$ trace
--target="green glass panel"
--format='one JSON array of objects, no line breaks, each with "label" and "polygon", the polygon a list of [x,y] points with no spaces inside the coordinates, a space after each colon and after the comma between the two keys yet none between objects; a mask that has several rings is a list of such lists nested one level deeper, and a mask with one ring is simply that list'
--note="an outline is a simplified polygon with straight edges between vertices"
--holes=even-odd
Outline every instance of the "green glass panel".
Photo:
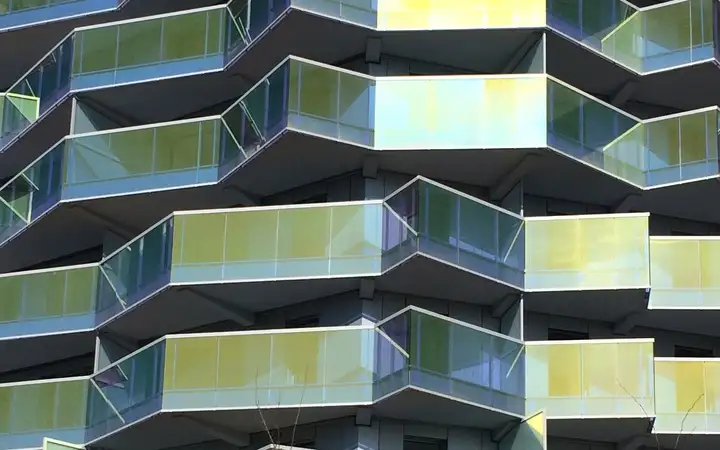
[{"label": "green glass panel", "polygon": [[5,387],[0,389],[0,434],[6,434],[11,432],[12,422],[13,400],[13,388]]},{"label": "green glass panel", "polygon": [[124,67],[145,65],[153,63],[160,59],[160,44],[162,41],[162,22],[158,20],[147,20],[125,24],[118,26],[117,67]]},{"label": "green glass panel", "polygon": [[[166,61],[183,59],[206,55],[207,35],[207,23],[208,17],[207,13],[197,13],[172,16],[157,22],[158,26],[162,25],[162,40],[157,42],[162,42],[162,59]],[[217,34],[212,38],[216,38]]]},{"label": "green glass panel", "polygon": [[[110,70],[116,68],[116,62],[118,42],[118,26],[110,26],[87,30],[83,30],[76,35],[76,42],[81,41],[80,45],[82,57],[78,63],[74,63],[75,74],[82,73],[90,73]],[[77,43],[73,48],[78,49]]]},{"label": "green glass panel", "polygon": [[56,407],[56,395],[57,383],[42,383],[38,384],[24,385],[14,387],[15,393],[13,400],[13,417],[12,424],[14,433],[20,433],[51,429],[54,427]]},{"label": "green glass panel", "polygon": [[57,385],[57,413],[55,425],[56,428],[84,428],[86,417],[87,391],[88,385],[87,381],[82,380],[67,382],[59,382]]},{"label": "green glass panel", "polygon": [[3,297],[0,303],[0,322],[13,322],[21,318],[22,305],[24,296],[24,277],[16,276],[0,277],[0,292],[3,292]]},{"label": "green glass panel", "polygon": [[65,314],[81,314],[93,312],[96,304],[98,267],[92,267],[90,268],[85,268],[68,271],[66,275],[65,300]]}]

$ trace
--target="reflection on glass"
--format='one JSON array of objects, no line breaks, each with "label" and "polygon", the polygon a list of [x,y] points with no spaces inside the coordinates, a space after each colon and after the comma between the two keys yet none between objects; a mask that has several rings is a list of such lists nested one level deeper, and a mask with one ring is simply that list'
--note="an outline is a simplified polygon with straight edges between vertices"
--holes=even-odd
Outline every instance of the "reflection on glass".
[{"label": "reflection on glass", "polygon": [[155,190],[217,181],[217,172],[219,153],[226,130],[220,119],[206,119],[199,121],[172,123],[150,128],[126,130],[122,129],[104,133],[69,138],[65,154],[65,170],[63,182],[63,199],[80,198]]},{"label": "reflection on glass", "polygon": [[85,434],[84,432],[88,391],[88,379],[69,379],[0,386],[0,447],[5,449],[24,448],[38,448],[42,446],[44,436],[80,444],[84,442]]},{"label": "reflection on glass", "polygon": [[376,149],[443,149],[532,148],[546,147],[547,131],[544,126],[547,76],[480,76],[448,76],[403,78],[389,77],[380,78],[376,80],[374,104],[375,144]]},{"label": "reflection on glass", "polygon": [[241,149],[228,154],[223,154],[221,158],[223,175],[254,154],[265,144],[286,127],[308,133],[368,146],[373,144],[373,117],[374,79],[317,64],[291,59],[274,71],[247,93],[224,114],[224,118]]},{"label": "reflection on glass", "polygon": [[642,10],[629,17],[601,39],[600,51],[637,72],[646,72],[665,69],[712,58],[714,42],[713,26],[715,13],[712,0],[689,0]]},{"label": "reflection on glass", "polygon": [[649,121],[645,123],[645,153],[647,169],[647,185],[653,186],[709,176],[717,175],[719,170],[718,161],[718,108],[712,109]]},{"label": "reflection on glass", "polygon": [[74,34],[59,45],[25,76],[9,89],[8,98],[13,96],[37,103],[34,114],[28,114],[29,107],[19,107],[15,102],[4,101],[0,134],[0,146],[4,146],[11,139],[29,126],[40,115],[53,106],[71,90],[85,89],[122,83],[130,83],[220,69],[224,67],[226,48],[226,41],[233,19],[229,17],[228,10],[224,5],[190,12],[153,17],[145,20],[114,23],[78,29]]},{"label": "reflection on glass", "polygon": [[577,40],[598,50],[602,50],[602,40],[615,30],[637,11],[637,8],[622,0],[587,1],[577,0],[547,0],[547,22],[549,26]]},{"label": "reflection on glass", "polygon": [[720,389],[720,361],[714,360],[685,360],[659,358],[655,360],[656,412],[655,431],[662,433],[717,433],[720,429],[718,425],[720,417],[716,398],[716,394]]},{"label": "reflection on glass", "polygon": [[558,290],[647,288],[649,284],[649,256],[648,215],[629,215],[597,216],[567,216],[547,218],[526,218],[526,245],[525,288],[531,290]]},{"label": "reflection on glass", "polygon": [[720,277],[716,273],[716,269],[720,263],[720,240],[713,238],[650,238],[651,283],[650,304],[652,308],[674,307],[679,308],[720,308]]},{"label": "reflection on glass", "polygon": [[487,28],[541,27],[545,25],[545,0],[517,0],[512,3],[500,0],[475,0],[471,1],[461,0],[429,1],[418,3],[411,0],[381,0],[373,3],[377,3],[377,25],[379,29],[393,30],[416,29],[462,29]]},{"label": "reflection on glass", "polygon": [[160,409],[162,402],[163,380],[163,370],[165,363],[165,342],[163,341],[141,350],[131,356],[93,376],[88,402],[87,423],[88,421],[87,440],[89,441],[116,430],[120,427],[130,424]]},{"label": "reflection on glass", "polygon": [[581,160],[597,168],[626,179],[642,186],[645,180],[640,149],[633,148],[629,156],[627,151],[620,152],[616,149],[618,140],[625,137],[640,121],[630,116],[555,80],[548,80],[547,122],[548,146]]},{"label": "reflection on glass", "polygon": [[92,328],[94,324],[98,267],[92,266],[31,273],[21,273],[0,277],[0,290],[3,294],[0,304],[0,336],[5,337],[57,332]]},{"label": "reflection on glass", "polygon": [[101,270],[102,276],[99,281],[98,298],[97,323],[101,323],[117,313],[133,305],[166,284],[170,281],[170,272],[173,237],[173,219],[169,219],[156,226],[115,253],[101,263]]},{"label": "reflection on glass", "polygon": [[175,338],[168,338],[165,366],[163,408],[172,409],[199,408],[254,408],[262,406],[316,405],[326,403],[355,403],[372,401],[374,374],[373,364],[376,335],[374,329],[362,329],[353,327],[312,331],[296,330],[271,333],[245,333]]},{"label": "reflection on glass", "polygon": [[655,393],[653,377],[653,342],[649,340],[628,339],[624,340],[607,340],[535,342],[526,344],[526,412],[545,410],[549,417],[565,417],[632,416],[645,417],[654,415],[655,407],[654,399]]},{"label": "reflection on glass", "polygon": [[232,280],[256,280],[280,278],[342,276],[378,273],[380,269],[382,242],[382,203],[373,202],[339,205],[328,205],[279,208],[241,209],[224,212],[176,214],[172,252],[172,282],[186,282]]},{"label": "reflection on glass", "polygon": [[461,194],[445,187],[420,179],[386,200],[387,205],[406,223],[417,233],[418,251],[475,272],[519,287],[523,287],[524,241],[523,220],[490,204]]},{"label": "reflection on glass", "polygon": [[449,396],[522,415],[524,414],[524,359],[522,343],[484,329],[453,321],[447,318],[412,308],[378,326],[396,345],[409,355],[409,360],[401,356],[394,372],[388,375],[389,379],[384,381],[385,388],[381,393],[386,396],[393,387],[397,389],[407,385],[411,385]]}]

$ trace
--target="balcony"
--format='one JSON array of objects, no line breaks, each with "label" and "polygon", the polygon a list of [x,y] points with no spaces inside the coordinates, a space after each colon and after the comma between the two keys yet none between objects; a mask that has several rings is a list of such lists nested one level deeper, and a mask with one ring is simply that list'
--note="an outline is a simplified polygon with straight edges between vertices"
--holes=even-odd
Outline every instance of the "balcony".
[{"label": "balcony", "polygon": [[0,30],[4,30],[69,18],[117,9],[121,1],[117,0],[0,0]]},{"label": "balcony", "polygon": [[[17,240],[34,245],[36,258],[47,258],[93,246],[102,239],[99,225],[71,208],[79,204],[130,229],[141,230],[172,210],[201,206],[211,207],[226,202],[228,195],[217,185],[220,154],[229,152],[228,147],[235,146],[220,117],[211,117],[184,121],[74,135],[62,140],[27,168],[0,188],[0,244],[18,245]],[[66,233],[65,245],[57,242],[48,248],[45,243],[49,236],[60,232]],[[108,197],[143,193],[124,199],[126,210],[118,209],[117,200]],[[13,260],[17,267],[34,263],[26,255]],[[181,194],[176,190],[193,187],[193,195]],[[158,211],[158,199],[164,207]]]},{"label": "balcony", "polygon": [[[378,328],[402,352],[394,351],[380,351],[378,365],[379,379],[376,385],[376,409],[390,415],[414,413],[403,411],[423,410],[416,413],[418,417],[433,413],[438,417],[434,419],[445,423],[454,412],[448,409],[448,399],[452,399],[453,408],[460,408],[459,404],[472,405],[478,409],[474,412],[468,411],[473,419],[452,418],[456,421],[473,420],[487,423],[490,428],[495,428],[524,415],[524,370],[525,358],[522,341],[491,331],[413,307],[409,307],[378,323]],[[407,407],[409,398],[419,402],[418,407]],[[428,393],[433,393],[432,398],[426,398]],[[421,409],[420,404],[429,406]],[[391,349],[390,342],[384,342]]]},{"label": "balcony", "polygon": [[85,438],[86,408],[90,386],[87,377],[0,385],[0,446],[5,449],[36,448],[42,446],[44,436],[75,443],[83,443]]},{"label": "balcony", "polygon": [[348,407],[373,403],[373,392],[375,347],[382,338],[371,328],[342,327],[308,330],[283,330],[205,335],[170,336],[93,376],[100,390],[91,398],[87,441],[94,441],[122,427],[147,418],[160,411],[192,414],[193,410],[216,411],[220,414],[232,414],[238,421],[235,429],[247,432],[262,431],[262,418],[257,409],[269,409],[268,415],[287,409],[300,407],[307,408],[305,415],[321,414],[317,406],[326,406],[325,411],[346,412]]},{"label": "balcony", "polygon": [[650,286],[650,256],[648,222],[649,213],[629,214],[534,217],[525,219],[525,308],[532,311],[614,322],[632,313],[646,310],[646,293]]},{"label": "balcony", "polygon": [[[651,418],[655,416],[655,389],[653,357],[653,340],[641,339],[613,340],[526,342],[526,412],[545,409],[548,419],[567,419],[560,421],[554,421],[558,434],[572,437],[575,433],[588,437],[591,432],[598,438],[605,435],[607,441],[617,441],[646,431]],[[583,419],[592,419],[589,424]]]},{"label": "balcony", "polygon": [[673,358],[656,358],[655,363],[656,403],[656,411],[657,417],[654,430],[661,435],[672,435],[672,441],[676,441],[676,435],[698,434],[716,434],[720,429],[720,416],[715,393],[718,388],[718,375],[720,375],[720,361],[716,359],[703,360],[693,359],[686,360]]},{"label": "balcony", "polygon": [[717,313],[720,309],[720,286],[714,274],[715,261],[720,257],[720,240],[714,237],[653,236],[650,240],[651,288],[648,307],[653,312],[642,316],[639,325],[658,327],[689,333],[711,333],[716,329]]},{"label": "balcony", "polygon": [[17,274],[5,274],[0,277],[0,291],[3,295],[0,311],[0,339],[68,332],[75,332],[95,329],[96,294],[99,274],[97,264],[63,269],[47,270]]},{"label": "balcony", "polygon": [[548,0],[548,26],[592,48],[636,73],[647,73],[682,66],[715,58],[715,38],[713,30],[714,17],[717,13],[712,0],[689,0],[638,8],[629,3],[619,0],[598,3],[573,0]]}]

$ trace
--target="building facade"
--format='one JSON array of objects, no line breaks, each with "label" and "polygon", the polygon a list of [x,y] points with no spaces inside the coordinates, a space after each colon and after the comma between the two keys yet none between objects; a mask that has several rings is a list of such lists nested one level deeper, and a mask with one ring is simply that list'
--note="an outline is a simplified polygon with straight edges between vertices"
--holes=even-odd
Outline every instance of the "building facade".
[{"label": "building facade", "polygon": [[720,229],[718,139],[720,124],[720,14],[717,0],[629,1],[623,0],[231,0],[0,0],[0,450],[180,450],[281,449],[349,450],[706,450],[720,447]]}]

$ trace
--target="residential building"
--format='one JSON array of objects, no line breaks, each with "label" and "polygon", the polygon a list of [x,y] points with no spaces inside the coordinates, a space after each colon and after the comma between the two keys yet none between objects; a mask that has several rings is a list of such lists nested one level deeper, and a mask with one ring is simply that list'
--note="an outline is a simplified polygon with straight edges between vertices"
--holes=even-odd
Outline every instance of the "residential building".
[{"label": "residential building", "polygon": [[720,94],[719,13],[717,0],[629,1],[621,0],[177,0],[0,0],[0,391],[0,449],[174,450],[285,449],[348,450],[706,450],[720,447],[720,274],[720,231],[718,138]]}]

